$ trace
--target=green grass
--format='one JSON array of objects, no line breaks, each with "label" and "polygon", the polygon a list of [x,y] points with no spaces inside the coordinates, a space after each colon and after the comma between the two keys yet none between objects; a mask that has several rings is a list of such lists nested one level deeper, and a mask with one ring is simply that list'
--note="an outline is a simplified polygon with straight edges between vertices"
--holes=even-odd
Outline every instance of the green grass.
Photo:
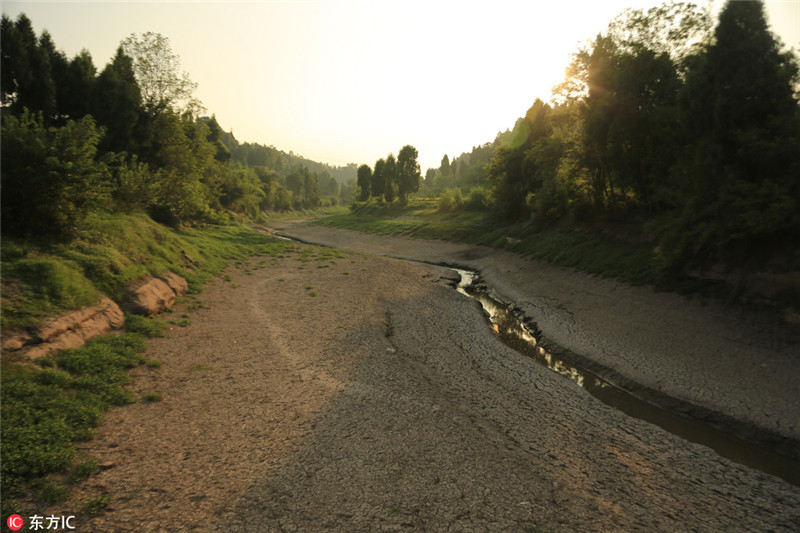
[{"label": "green grass", "polygon": [[361,205],[346,213],[341,213],[316,220],[313,224],[342,228],[383,235],[401,235],[425,239],[439,239],[454,242],[462,242],[505,249],[552,264],[571,268],[602,277],[611,277],[636,285],[649,285],[661,290],[672,291],[687,295],[720,299],[730,298],[732,288],[724,282],[698,279],[659,269],[654,257],[655,243],[642,238],[630,239],[618,237],[600,222],[593,227],[581,229],[572,224],[563,223],[544,228],[531,221],[512,223],[501,222],[493,218],[488,212],[463,209],[447,212],[439,211],[437,199],[413,199],[407,207],[394,204],[388,206],[372,203]]},{"label": "green grass", "polygon": [[143,402],[148,403],[160,402],[162,399],[162,395],[159,393],[150,391],[144,394],[141,398]]},{"label": "green grass", "polygon": [[125,316],[125,330],[132,333],[137,333],[149,338],[163,337],[166,325],[162,320],[136,315],[129,314]]},{"label": "green grass", "polygon": [[128,333],[120,335],[103,337],[91,341],[81,348],[62,351],[54,355],[40,360],[41,370],[5,362],[2,367],[0,394],[3,398],[0,406],[3,426],[2,457],[3,515],[12,512],[16,506],[14,499],[24,494],[26,485],[35,484],[50,474],[69,468],[75,454],[74,443],[92,437],[94,427],[102,420],[104,412],[112,405],[125,405],[135,400],[131,392],[125,386],[129,379],[127,370],[146,362],[141,353],[145,346],[145,338],[139,334]]},{"label": "green grass", "polygon": [[188,228],[179,232],[156,223],[144,214],[96,214],[89,218],[84,228],[76,239],[67,243],[30,243],[4,239],[2,249],[2,326],[4,330],[33,330],[44,318],[95,303],[103,294],[118,302],[123,298],[125,287],[131,282],[171,270],[187,280],[190,294],[197,293],[204,284],[220,274],[231,261],[241,261],[250,256],[277,256],[295,252],[296,246],[292,243],[267,237],[242,226],[208,226],[204,228]]},{"label": "green grass", "polygon": [[[77,238],[70,242],[27,242],[4,239],[2,249],[2,326],[4,330],[34,330],[45,319],[95,302],[104,295],[120,302],[126,285],[133,281],[171,270],[188,281],[190,306],[202,307],[202,302],[193,298],[204,284],[218,276],[233,261],[242,261],[251,256],[278,257],[293,256],[301,249],[292,243],[267,237],[242,226],[211,226],[175,231],[154,222],[145,215],[99,214],[91,217]],[[22,364],[4,355],[0,377],[0,405],[3,429],[0,453],[3,516],[21,510],[17,502],[25,493],[49,501],[65,497],[69,491],[61,484],[50,480],[50,475],[68,472],[75,456],[75,443],[92,437],[94,428],[111,406],[131,403],[137,400],[125,385],[129,379],[127,370],[143,363],[155,369],[162,363],[148,360],[141,355],[147,338],[164,335],[164,321],[135,316],[127,316],[126,333],[94,339],[79,349],[63,351],[41,359],[35,364]],[[97,512],[109,503],[104,495],[86,503],[85,512]],[[174,323],[181,326],[189,325],[189,319],[183,316]],[[143,401],[157,401],[155,392],[143,396]],[[209,370],[209,365],[199,365],[192,370]]]},{"label": "green grass", "polygon": [[631,242],[600,235],[584,234],[558,228],[537,229],[530,223],[499,224],[486,212],[463,210],[443,213],[437,209],[435,199],[414,200],[406,207],[395,205],[384,207],[373,205],[362,206],[349,213],[327,217],[313,222],[319,225],[349,229],[384,235],[402,235],[426,239],[436,239],[502,248],[557,265],[571,267],[591,274],[614,277],[634,284],[655,283],[659,280],[652,267],[652,244],[647,242]]}]

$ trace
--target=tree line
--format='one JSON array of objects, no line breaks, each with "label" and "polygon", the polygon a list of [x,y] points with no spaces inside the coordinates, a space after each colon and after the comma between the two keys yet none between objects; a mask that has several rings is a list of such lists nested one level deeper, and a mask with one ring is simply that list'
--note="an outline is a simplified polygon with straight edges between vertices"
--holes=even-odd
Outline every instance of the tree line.
[{"label": "tree line", "polygon": [[[539,227],[568,219],[576,223],[614,221],[637,225],[658,243],[656,250],[661,266],[667,269],[721,265],[755,268],[769,264],[796,268],[800,231],[800,123],[798,59],[770,33],[761,2],[727,2],[715,26],[708,10],[691,4],[671,3],[645,11],[627,9],[606,30],[573,56],[565,82],[555,88],[550,104],[538,99],[501,142],[495,141],[482,185],[488,210],[506,221],[530,220]],[[455,175],[447,159],[430,177],[444,183]]]},{"label": "tree line", "polygon": [[2,233],[7,236],[73,236],[86,216],[93,211],[147,211],[155,220],[175,226],[200,222],[223,223],[231,221],[231,213],[258,219],[262,211],[318,207],[326,201],[339,201],[339,194],[351,195],[353,187],[341,186],[330,174],[311,172],[298,162],[315,163],[272,149],[275,157],[255,165],[234,155],[243,150],[232,134],[223,131],[213,116],[200,116],[204,109],[194,95],[196,85],[180,67],[179,58],[172,52],[167,37],[154,33],[134,34],[123,40],[111,61],[99,72],[86,49],[70,59],[57,48],[47,30],[37,37],[29,20],[23,13],[15,21],[4,15],[0,24],[0,99],[2,103]]},{"label": "tree line", "polygon": [[392,152],[385,158],[378,159],[372,169],[366,163],[357,168],[357,183],[359,190],[359,200],[363,202],[373,197],[390,204],[396,199],[403,205],[407,204],[410,195],[419,191],[421,176],[417,149],[410,145],[405,145],[399,152],[396,158]]}]

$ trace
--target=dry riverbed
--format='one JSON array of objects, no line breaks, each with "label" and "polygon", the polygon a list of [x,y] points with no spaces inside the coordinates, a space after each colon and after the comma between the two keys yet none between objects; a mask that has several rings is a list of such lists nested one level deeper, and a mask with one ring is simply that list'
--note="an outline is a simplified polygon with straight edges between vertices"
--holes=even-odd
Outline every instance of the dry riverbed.
[{"label": "dry riverbed", "polygon": [[[441,282],[446,269],[369,255],[350,254],[340,258],[254,258],[244,266],[227,270],[230,281],[216,280],[200,296],[205,307],[191,313],[189,326],[171,328],[167,338],[152,340],[146,356],[164,363],[160,368],[136,368],[132,387],[139,394],[158,393],[163,400],[112,409],[92,442],[80,444],[81,451],[97,457],[105,468],[76,491],[74,502],[101,493],[112,498],[108,509],[81,525],[80,531],[551,531],[800,531],[800,489],[778,479],[728,462],[710,451],[606,407],[576,385],[509,350],[491,333],[477,304]],[[51,511],[63,514],[74,501]]]}]

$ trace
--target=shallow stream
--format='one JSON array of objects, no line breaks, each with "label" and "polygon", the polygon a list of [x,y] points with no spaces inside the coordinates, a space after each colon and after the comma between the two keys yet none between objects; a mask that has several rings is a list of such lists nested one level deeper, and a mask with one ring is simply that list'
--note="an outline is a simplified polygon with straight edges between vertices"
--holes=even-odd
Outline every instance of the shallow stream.
[{"label": "shallow stream", "polygon": [[656,425],[686,440],[712,448],[721,456],[738,463],[781,478],[794,485],[800,486],[800,463],[791,459],[760,448],[712,428],[699,421],[650,404],[613,385],[595,374],[565,361],[546,351],[530,329],[515,316],[511,309],[492,296],[491,291],[484,286],[476,286],[477,273],[454,268],[461,278],[457,286],[459,292],[480,302],[493,330],[503,343],[525,356],[573,381],[603,402],[629,415]]}]

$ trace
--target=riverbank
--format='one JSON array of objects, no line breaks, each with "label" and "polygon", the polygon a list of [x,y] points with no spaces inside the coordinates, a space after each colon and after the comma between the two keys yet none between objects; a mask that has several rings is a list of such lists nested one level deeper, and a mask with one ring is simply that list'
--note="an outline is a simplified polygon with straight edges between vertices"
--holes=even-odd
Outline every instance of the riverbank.
[{"label": "riverbank", "polygon": [[746,308],[728,307],[716,302],[700,303],[673,293],[664,293],[531,260],[506,251],[460,243],[371,234],[293,222],[275,224],[277,232],[309,242],[431,263],[453,264],[480,271],[486,282],[505,298],[516,303],[526,315],[537,321],[546,345],[556,346],[585,366],[644,399],[700,419],[754,443],[768,447],[790,457],[800,458],[800,418],[796,409],[800,402],[800,337],[786,325]]},{"label": "riverbank", "polygon": [[[206,286],[187,326],[170,328],[168,337],[151,341],[146,357],[163,362],[162,367],[134,369],[134,394],[156,393],[162,401],[137,403],[110,411],[95,439],[81,445],[81,452],[97,457],[104,469],[77,490],[75,500],[100,493],[110,498],[106,511],[80,525],[83,531],[150,531],[223,529],[227,531],[325,530],[339,531],[412,530],[653,531],[796,530],[800,527],[800,488],[722,459],[712,452],[606,407],[582,389],[508,349],[491,333],[477,304],[442,283],[440,267],[306,246],[283,258],[253,258]],[[70,514],[68,504],[46,513]]]}]

